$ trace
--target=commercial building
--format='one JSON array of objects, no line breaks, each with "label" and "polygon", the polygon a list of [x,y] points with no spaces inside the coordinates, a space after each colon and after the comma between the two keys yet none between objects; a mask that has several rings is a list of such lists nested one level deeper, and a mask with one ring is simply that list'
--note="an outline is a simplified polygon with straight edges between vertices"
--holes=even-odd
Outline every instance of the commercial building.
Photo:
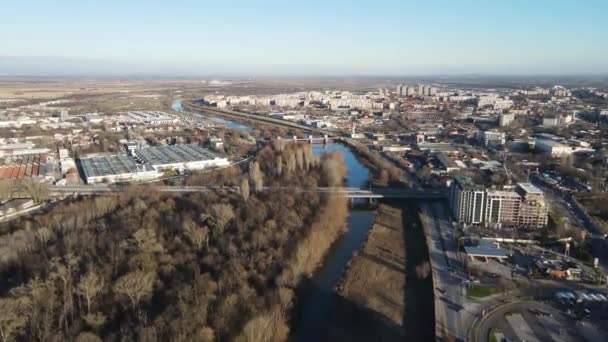
[{"label": "commercial building", "polygon": [[450,191],[450,208],[455,219],[460,223],[468,225],[482,225],[488,227],[499,228],[504,226],[535,229],[545,226],[548,220],[548,210],[544,198],[544,194],[541,190],[529,183],[518,183],[514,190],[500,190],[486,189],[482,186],[475,184],[469,177],[455,176]]},{"label": "commercial building", "polygon": [[540,153],[554,157],[558,157],[567,155],[572,154],[573,151],[571,147],[553,140],[543,139],[535,139],[535,150]]},{"label": "commercial building", "polygon": [[148,164],[157,170],[198,170],[211,167],[225,166],[229,164],[228,159],[217,154],[207,149],[194,144],[189,145],[173,145],[143,148],[134,150],[133,153],[136,159],[143,164]]},{"label": "commercial building", "polygon": [[109,155],[98,155],[79,159],[84,178],[87,184],[124,182],[131,181],[140,181],[153,179],[161,176],[162,174],[148,164],[139,164],[132,158],[125,154]]}]

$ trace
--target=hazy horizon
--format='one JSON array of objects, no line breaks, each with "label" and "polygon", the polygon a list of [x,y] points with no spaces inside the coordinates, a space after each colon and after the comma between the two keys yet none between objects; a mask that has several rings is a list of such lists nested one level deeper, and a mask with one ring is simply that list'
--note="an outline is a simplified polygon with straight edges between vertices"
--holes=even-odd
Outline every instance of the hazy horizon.
[{"label": "hazy horizon", "polygon": [[430,4],[412,1],[353,2],[339,1],[314,1],[298,4],[275,0],[253,1],[236,0],[220,2],[182,0],[171,3],[156,1],[106,1],[96,4],[67,0],[51,2],[33,0],[4,4],[6,16],[0,24],[0,31],[7,32],[0,55],[0,75],[144,75],[309,76],[371,76],[394,75],[428,76],[445,75],[608,75],[608,46],[600,43],[608,32],[608,24],[602,16],[608,9],[608,3],[595,0],[587,1],[585,5],[540,0],[533,2],[519,0],[502,3],[470,1],[436,1]]}]

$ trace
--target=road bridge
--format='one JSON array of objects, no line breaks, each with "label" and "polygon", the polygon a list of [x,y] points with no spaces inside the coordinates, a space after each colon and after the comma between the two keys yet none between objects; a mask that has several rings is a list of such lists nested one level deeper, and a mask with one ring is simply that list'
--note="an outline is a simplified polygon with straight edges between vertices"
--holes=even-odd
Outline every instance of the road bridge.
[{"label": "road bridge", "polygon": [[[318,193],[337,194],[342,195],[347,198],[380,199],[378,198],[397,199],[444,199],[448,197],[447,190],[425,189],[393,188],[368,188],[334,187],[300,188],[294,187],[264,187],[262,191],[317,192]],[[109,193],[117,193],[130,190],[130,185],[115,185],[100,184],[96,185],[64,186],[55,186],[50,189],[53,196],[78,195],[91,195]],[[188,186],[160,186],[148,185],[150,189],[163,193],[172,193],[176,194],[185,193],[199,193],[219,191],[241,192],[239,187]]]}]

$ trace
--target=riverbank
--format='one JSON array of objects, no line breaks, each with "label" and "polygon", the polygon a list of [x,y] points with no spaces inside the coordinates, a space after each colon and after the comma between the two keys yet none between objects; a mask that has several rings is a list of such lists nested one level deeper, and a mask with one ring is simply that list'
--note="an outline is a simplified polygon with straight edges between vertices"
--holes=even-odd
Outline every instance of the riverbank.
[{"label": "riverbank", "polygon": [[378,207],[373,225],[363,246],[350,263],[338,288],[337,304],[329,326],[327,340],[356,341],[383,340],[432,340],[434,336],[434,318],[432,284],[430,270],[428,266],[428,251],[424,243],[424,233],[419,222],[415,207],[412,203],[386,202]]}]

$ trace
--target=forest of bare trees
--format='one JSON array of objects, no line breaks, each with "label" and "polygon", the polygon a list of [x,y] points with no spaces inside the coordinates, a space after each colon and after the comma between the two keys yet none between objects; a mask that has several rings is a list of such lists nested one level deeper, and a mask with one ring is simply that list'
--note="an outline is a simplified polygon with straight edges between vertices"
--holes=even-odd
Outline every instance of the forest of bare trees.
[{"label": "forest of bare trees", "polygon": [[179,196],[161,194],[148,187],[136,186],[116,196],[82,197],[65,201],[42,215],[5,224],[0,229],[0,340],[79,341],[123,340],[168,341],[280,341],[286,339],[289,331],[287,323],[295,290],[301,278],[310,274],[321,261],[329,246],[342,231],[348,211],[345,199],[310,192],[258,191],[261,186],[341,186],[345,173],[342,155],[336,152],[314,157],[309,146],[286,145],[280,147],[266,146],[242,169],[234,167],[197,179],[241,186],[240,193],[223,192],[191,194]]}]

